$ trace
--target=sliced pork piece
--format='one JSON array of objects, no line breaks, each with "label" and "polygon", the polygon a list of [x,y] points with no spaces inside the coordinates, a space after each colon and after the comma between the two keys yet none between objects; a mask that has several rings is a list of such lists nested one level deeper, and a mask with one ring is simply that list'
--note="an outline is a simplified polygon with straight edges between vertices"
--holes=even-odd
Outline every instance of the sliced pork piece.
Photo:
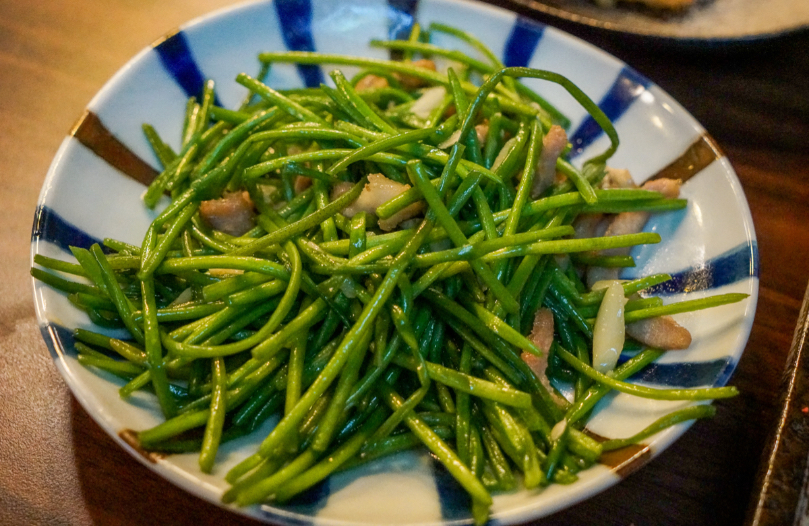
[{"label": "sliced pork piece", "polygon": [[[337,183],[332,187],[331,196],[331,200],[333,201],[341,196],[351,190],[354,185],[351,182],[342,181]],[[345,210],[343,212],[345,215]]]},{"label": "sliced pork piece", "polygon": [[634,182],[629,171],[624,169],[619,169],[607,167],[605,176],[602,181],[601,186],[603,189],[626,188],[633,188],[637,186]]},{"label": "sliced pork piece", "polygon": [[[597,213],[591,214],[580,214],[573,223],[575,232],[574,237],[580,239],[599,237],[602,236],[608,224],[604,214]],[[603,279],[617,279],[619,273],[613,272],[604,273],[601,271],[611,271],[615,270],[598,267],[591,267],[587,269],[588,277],[587,282],[591,287],[596,282]],[[589,252],[594,256],[598,252]],[[591,278],[589,276],[590,272],[593,274]]]},{"label": "sliced pork piece", "polygon": [[[410,185],[398,183],[387,178],[381,174],[369,174],[368,181],[358,199],[343,210],[343,214],[350,217],[361,211],[374,214],[379,206],[409,189]],[[424,203],[420,201],[410,205],[389,218],[380,220],[378,224],[383,231],[391,231],[401,222],[417,215],[423,211]],[[340,195],[346,191],[343,183],[334,186],[333,197],[340,191]],[[352,188],[349,183],[347,189]]]},{"label": "sliced pork piece", "polygon": [[[294,177],[293,186],[294,192],[297,194],[307,189],[313,183],[310,177],[299,175]],[[305,152],[309,149],[300,144],[292,144],[287,147],[287,155],[297,155]],[[307,161],[303,166],[309,167],[309,163]]]},{"label": "sliced pork piece", "polygon": [[[610,221],[603,236],[612,236],[632,234],[641,232],[645,226],[651,214],[642,211],[640,212],[625,212],[615,215]],[[666,198],[678,198],[682,181],[669,179],[658,179],[644,183],[641,188],[659,192]],[[630,188],[635,186],[626,170],[609,169],[603,184],[610,188]],[[592,267],[588,270],[587,281],[589,286],[598,281],[618,278],[621,268],[610,268]],[[599,254],[606,256],[615,256],[628,255],[631,251],[631,247],[602,250]]]},{"label": "sliced pork piece", "polygon": [[680,325],[670,316],[661,316],[663,317],[650,318],[627,324],[626,327],[626,333],[633,338],[648,346],[668,350],[679,350],[688,348],[692,340],[690,332],[685,328]]},{"label": "sliced pork piece", "polygon": [[548,364],[548,359],[547,355],[540,357],[525,351],[521,352],[521,358],[536,376],[537,378],[558,405],[563,405],[565,401],[563,397],[559,395],[555,389],[551,384],[546,372]]},{"label": "sliced pork piece", "polygon": [[[604,236],[612,236],[637,233],[642,231],[650,215],[648,212],[625,212],[616,215],[609,221]],[[596,282],[606,280],[614,280],[618,278],[622,269],[618,268],[594,267],[589,268],[587,272],[587,282],[590,287]],[[611,256],[617,256],[628,255],[631,251],[631,247],[608,249],[597,252],[596,255]]]},{"label": "sliced pork piece", "polygon": [[252,202],[248,193],[246,191],[226,194],[223,198],[203,201],[200,206],[199,212],[201,217],[212,229],[235,236],[240,236],[253,228],[255,215]]},{"label": "sliced pork piece", "polygon": [[[618,219],[625,214],[608,216],[601,221],[593,231],[594,237],[616,235],[620,231],[630,231],[639,225],[641,230],[648,219],[648,214],[642,213],[637,217],[634,212],[629,212],[624,218]],[[636,186],[628,170],[608,167],[601,185],[603,189],[635,188]],[[587,271],[586,280],[589,287],[600,281],[615,280],[620,276],[621,268],[590,267]],[[594,253],[594,255],[624,255],[629,253],[631,249],[613,249]]]},{"label": "sliced pork piece", "polygon": [[[484,122],[475,126],[476,133],[479,144],[483,144],[487,140],[489,128],[488,120],[484,120]],[[437,146],[440,149],[446,149],[455,145],[460,138],[461,130],[456,130],[451,136]],[[492,169],[496,169],[494,165]],[[499,163],[495,164],[499,166]]]},{"label": "sliced pork piece", "polygon": [[[615,215],[610,222],[604,234],[604,237],[632,234],[641,232],[650,216],[650,212],[625,212]],[[621,248],[607,249],[600,252],[600,255],[609,256],[628,255],[631,251],[631,247],[623,247]]]},{"label": "sliced pork piece", "polygon": [[521,358],[531,370],[542,384],[552,396],[557,403],[561,403],[563,400],[556,392],[550,383],[546,373],[548,365],[548,353],[554,340],[554,320],[552,312],[546,308],[540,308],[535,315],[532,330],[528,337],[531,342],[544,352],[543,356],[537,356],[526,351],[521,352]]},{"label": "sliced pork piece", "polygon": [[355,87],[356,91],[360,92],[365,91],[387,87],[390,86],[386,78],[371,74],[364,77],[358,81]]},{"label": "sliced pork piece", "polygon": [[[394,77],[400,82],[403,88],[410,90],[426,86],[428,83],[423,79],[405,74],[393,73]],[[421,59],[411,62],[410,64],[415,67],[427,69],[432,71],[436,71],[436,65],[432,60],[426,59]]]},{"label": "sliced pork piece", "polygon": [[[614,216],[603,236],[614,236],[638,233],[642,231],[651,214],[648,212],[624,212]],[[681,184],[680,180],[664,179],[659,179],[644,183],[641,188],[661,193],[663,197],[672,199],[679,197],[679,192]],[[631,248],[608,249],[600,253],[603,255],[624,255],[629,254]]]},{"label": "sliced pork piece", "polygon": [[560,155],[564,150],[568,143],[568,138],[563,128],[558,125],[552,125],[548,132],[543,138],[543,144],[535,172],[531,194],[532,198],[536,198],[546,189],[553,184],[556,174],[556,163]]},{"label": "sliced pork piece", "polygon": [[476,125],[475,128],[476,133],[479,144],[484,144],[486,141],[488,136],[489,126],[488,120],[484,120],[481,124]]},{"label": "sliced pork piece", "polygon": [[295,143],[288,145],[286,154],[290,156],[300,154],[305,152],[309,149],[302,144]]},{"label": "sliced pork piece", "polygon": [[294,192],[297,194],[309,188],[312,184],[312,178],[305,176],[299,175],[295,177],[293,185]]},{"label": "sliced pork piece", "polygon": [[532,330],[528,337],[531,342],[541,350],[547,353],[549,351],[554,340],[554,318],[551,310],[547,308],[539,308],[534,317]]},{"label": "sliced pork piece", "polygon": [[675,199],[679,197],[682,184],[682,180],[676,179],[662,178],[645,182],[640,188],[661,193],[664,198],[671,199]]},{"label": "sliced pork piece", "polygon": [[592,214],[580,214],[574,221],[572,225],[575,231],[574,237],[579,239],[597,237],[602,236],[607,225],[601,226],[604,218],[604,214],[598,213],[594,213]]}]

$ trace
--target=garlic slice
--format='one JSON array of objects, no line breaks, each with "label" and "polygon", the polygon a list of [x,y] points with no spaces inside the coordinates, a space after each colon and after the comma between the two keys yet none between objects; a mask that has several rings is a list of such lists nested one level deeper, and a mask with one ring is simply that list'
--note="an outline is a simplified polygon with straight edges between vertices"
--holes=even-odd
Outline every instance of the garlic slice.
[{"label": "garlic slice", "polygon": [[410,109],[413,114],[423,119],[427,119],[433,110],[439,106],[447,92],[443,86],[439,86],[427,89],[426,88],[421,96],[411,107]]},{"label": "garlic slice", "polygon": [[568,422],[566,419],[562,419],[554,425],[551,431],[550,438],[553,442],[557,441],[564,433],[567,427]]},{"label": "garlic slice", "polygon": [[189,302],[193,300],[193,290],[190,286],[181,292],[169,305],[169,307],[173,307],[179,305]]},{"label": "garlic slice", "polygon": [[608,288],[614,283],[624,283],[629,280],[601,280],[596,282],[591,286],[591,290],[595,292],[595,291]]},{"label": "garlic slice", "polygon": [[462,130],[458,129],[449,136],[450,137],[438,145],[438,148],[443,150],[455,145],[460,137],[461,131]]},{"label": "garlic slice", "polygon": [[504,162],[514,144],[516,145],[517,139],[513,137],[506,141],[496,157],[492,165],[491,170],[496,171],[499,166]]},{"label": "garlic slice", "polygon": [[602,373],[608,373],[614,369],[624,344],[625,338],[625,332],[624,309],[626,302],[623,288],[620,282],[614,280],[607,288],[596,318],[593,339],[593,368]]}]

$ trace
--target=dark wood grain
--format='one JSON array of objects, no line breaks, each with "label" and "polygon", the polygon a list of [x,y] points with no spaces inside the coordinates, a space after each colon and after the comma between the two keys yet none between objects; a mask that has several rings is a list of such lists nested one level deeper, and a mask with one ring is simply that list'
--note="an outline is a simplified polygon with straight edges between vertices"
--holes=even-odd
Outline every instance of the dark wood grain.
[{"label": "dark wood grain", "polygon": [[[73,399],[57,372],[36,327],[28,270],[31,221],[44,176],[57,148],[94,93],[137,51],[184,21],[229,3],[224,0],[106,0],[17,2],[0,0],[0,196],[3,204],[0,261],[0,524],[92,525],[193,524],[256,524],[194,497],[158,477],[118,447]],[[742,525],[767,436],[777,417],[778,390],[809,272],[809,32],[754,46],[720,50],[674,47],[568,25],[568,29],[621,58],[670,93],[705,126],[736,169],[747,197],[757,231],[761,261],[761,291],[756,318],[747,348],[731,381],[743,394],[719,404],[716,418],[698,423],[668,450],[620,484],[579,505],[537,522],[543,525]]]},{"label": "dark wood grain", "polygon": [[806,517],[805,501],[802,497],[805,491],[807,459],[809,448],[809,348],[806,343],[809,332],[809,289],[807,289],[779,390],[779,414],[771,431],[758,472],[755,485],[756,491],[751,497],[746,526],[767,526],[793,523]]}]

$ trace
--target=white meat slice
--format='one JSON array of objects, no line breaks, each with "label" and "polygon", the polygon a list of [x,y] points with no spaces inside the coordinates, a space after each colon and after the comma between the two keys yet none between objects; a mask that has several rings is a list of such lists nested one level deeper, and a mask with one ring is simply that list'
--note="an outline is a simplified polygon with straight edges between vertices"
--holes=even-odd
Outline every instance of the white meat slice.
[{"label": "white meat slice", "polygon": [[535,315],[532,330],[527,338],[545,353],[540,357],[526,351],[521,352],[521,358],[531,370],[537,378],[551,395],[558,404],[564,401],[556,392],[552,386],[546,372],[548,365],[548,352],[554,340],[554,320],[552,312],[546,308],[540,308]]},{"label": "white meat slice", "polygon": [[682,185],[682,181],[678,179],[661,178],[653,180],[644,183],[641,188],[661,193],[664,198],[671,199],[675,199],[679,197],[680,193],[680,189]]},{"label": "white meat slice", "polygon": [[[381,174],[370,174],[366,185],[357,200],[344,209],[342,213],[349,218],[361,211],[374,214],[379,206],[409,189],[411,185],[398,183],[387,178]],[[420,201],[410,205],[388,218],[379,221],[379,227],[385,231],[391,231],[401,222],[417,215],[423,211],[424,203]],[[333,193],[337,194],[338,188],[344,192],[342,185],[336,185]]]},{"label": "white meat slice", "polygon": [[692,340],[690,332],[685,328],[680,325],[670,316],[661,316],[663,317],[650,318],[627,324],[626,327],[626,333],[633,338],[648,346],[668,350],[679,350],[688,348]]},{"label": "white meat slice", "polygon": [[597,237],[598,235],[599,226],[603,219],[603,214],[599,213],[594,213],[592,214],[580,214],[575,220],[572,225],[575,231],[574,237],[579,239]]},{"label": "white meat slice", "polygon": [[[482,123],[475,126],[476,135],[480,144],[484,144],[488,136],[489,125],[487,120]],[[438,145],[438,149],[446,149],[455,145],[460,137],[461,131],[460,129],[454,132],[444,141]]]},{"label": "white meat slice", "polygon": [[248,193],[246,191],[227,194],[222,198],[204,201],[200,204],[199,213],[203,220],[213,229],[222,232],[239,237],[254,227],[254,215],[253,204]]},{"label": "white meat slice", "polygon": [[475,126],[476,133],[479,144],[484,144],[487,140],[489,128],[488,119],[482,123]]},{"label": "white meat slice", "polygon": [[633,188],[637,186],[634,182],[629,171],[625,169],[619,169],[607,167],[605,176],[602,181],[601,186],[603,189],[626,188]]},{"label": "white meat slice", "polygon": [[[603,236],[612,236],[632,234],[641,232],[645,226],[651,214],[647,212],[642,211],[638,212],[625,212],[615,215],[611,220]],[[656,179],[643,184],[641,188],[659,192],[666,198],[678,198],[682,181],[669,179]],[[635,186],[628,171],[624,170],[609,169],[603,184],[610,188],[630,188]],[[592,267],[588,269],[587,280],[589,286],[596,282],[603,280],[617,279],[621,269],[613,268]],[[606,256],[616,256],[627,255],[632,251],[630,247],[603,250],[598,254]]]},{"label": "white meat slice", "polygon": [[[406,90],[411,90],[425,86],[428,83],[423,79],[405,74],[395,73],[393,75],[401,84]],[[427,69],[433,71],[437,69],[434,61],[427,59],[421,59],[409,63],[414,67]]]},{"label": "white meat slice", "polygon": [[568,138],[563,128],[558,125],[552,125],[548,132],[543,138],[542,142],[543,144],[535,172],[531,194],[532,198],[536,198],[546,189],[553,184],[556,174],[556,162],[562,152],[568,144]]},{"label": "white meat slice", "polygon": [[389,85],[388,80],[382,77],[376,75],[370,74],[364,77],[359,81],[355,87],[356,91],[360,92],[365,91],[382,88],[388,87]]},{"label": "white meat slice", "polygon": [[541,350],[547,353],[554,341],[554,318],[551,310],[547,308],[539,308],[535,314],[531,333],[528,336],[529,340]]},{"label": "white meat slice", "polygon": [[293,185],[294,191],[296,194],[301,192],[309,188],[312,184],[312,180],[310,177],[299,175],[295,177]]}]

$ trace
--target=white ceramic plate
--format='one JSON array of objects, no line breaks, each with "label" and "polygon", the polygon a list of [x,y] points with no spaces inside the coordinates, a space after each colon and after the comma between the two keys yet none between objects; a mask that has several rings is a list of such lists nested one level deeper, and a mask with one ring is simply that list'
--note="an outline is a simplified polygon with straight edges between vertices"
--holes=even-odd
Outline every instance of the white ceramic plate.
[{"label": "white ceramic plate", "polygon": [[[623,142],[610,164],[629,169],[639,183],[682,156],[685,151],[701,151],[704,164],[682,187],[689,202],[687,210],[656,216],[646,228],[663,234],[664,243],[635,253],[639,265],[626,275],[669,271],[678,278],[662,294],[671,299],[734,291],[752,295],[742,303],[677,318],[695,335],[690,350],[669,354],[635,379],[651,385],[683,386],[724,385],[743,351],[753,320],[758,288],[757,253],[752,221],[740,184],[727,160],[711,147],[698,123],[665,93],[612,56],[559,31],[524,20],[509,12],[477,3],[448,0],[386,3],[382,0],[299,0],[274,3],[267,1],[240,5],[194,21],[136,56],[114,76],[88,105],[88,112],[58,151],[44,185],[35,218],[31,252],[69,260],[68,245],[84,246],[108,236],[138,245],[153,215],[139,201],[145,187],[135,179],[150,175],[157,163],[140,131],[141,122],[151,123],[177,147],[187,93],[196,93],[204,77],[216,79],[220,103],[232,109],[246,94],[232,79],[240,72],[255,74],[258,51],[304,49],[383,57],[385,52],[366,48],[367,39],[405,35],[415,16],[425,28],[432,20],[458,25],[478,36],[509,65],[524,65],[558,71],[579,84],[614,120]],[[283,507],[257,507],[235,510],[262,520],[292,524],[456,524],[471,522],[464,493],[427,454],[407,453],[331,478],[294,503]],[[118,436],[125,429],[143,430],[161,421],[154,397],[140,393],[130,402],[121,401],[116,391],[122,382],[78,365],[69,329],[92,326],[86,316],[72,307],[63,295],[35,282],[34,287],[38,319],[57,366],[80,403],[109,434],[149,468],[188,491],[217,504],[226,485],[222,474],[250,453],[269,430],[223,446],[212,475],[199,473],[196,455],[177,455],[151,462]],[[513,523],[550,514],[619,482],[621,472],[651,458],[674,441],[688,426],[681,425],[654,436],[637,456],[614,467],[599,465],[583,473],[574,485],[496,495],[492,510],[494,523]],[[604,437],[627,437],[681,404],[646,401],[618,394],[601,401],[589,426]],[[583,157],[604,147],[606,138],[597,132],[581,109],[557,86],[528,81],[572,119],[570,134]],[[274,67],[268,83],[279,88],[319,82],[324,73],[320,68]],[[456,45],[450,39],[441,38],[439,44]]]},{"label": "white ceramic plate", "polygon": [[514,3],[564,20],[613,31],[660,38],[687,44],[700,45],[740,44],[771,38],[798,30],[809,26],[809,3],[804,0],[698,0],[687,9],[675,12],[657,11],[635,4],[625,3],[613,8],[600,7],[589,0],[509,0]]}]

